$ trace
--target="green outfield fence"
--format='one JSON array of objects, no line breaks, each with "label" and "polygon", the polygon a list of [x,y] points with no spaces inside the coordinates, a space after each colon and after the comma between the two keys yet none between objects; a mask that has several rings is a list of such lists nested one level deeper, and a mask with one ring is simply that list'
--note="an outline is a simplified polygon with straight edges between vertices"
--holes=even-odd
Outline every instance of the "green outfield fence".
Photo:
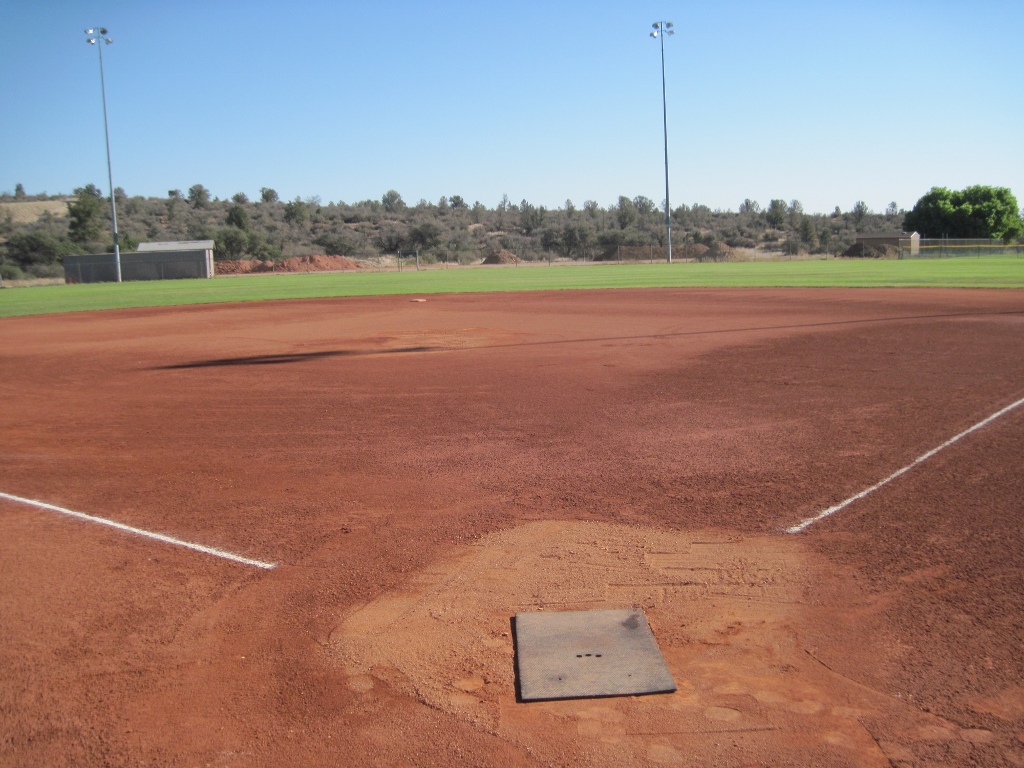
[{"label": "green outfield fence", "polygon": [[938,258],[1000,256],[1024,256],[1024,239],[1006,243],[998,239],[920,239],[919,246],[913,247],[910,239],[901,239],[899,246],[899,259],[922,258]]}]

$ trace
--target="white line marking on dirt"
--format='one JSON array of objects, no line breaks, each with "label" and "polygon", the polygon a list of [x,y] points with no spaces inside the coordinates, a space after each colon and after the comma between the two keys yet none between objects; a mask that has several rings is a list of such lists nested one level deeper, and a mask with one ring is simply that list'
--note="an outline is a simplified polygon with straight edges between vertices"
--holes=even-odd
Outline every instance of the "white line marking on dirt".
[{"label": "white line marking on dirt", "polygon": [[186,541],[166,535],[137,528],[110,520],[38,501],[0,492],[0,497],[7,500],[57,512],[90,522],[108,526],[130,533],[170,544],[187,548],[195,551],[263,569],[272,569],[276,567],[276,563],[270,563],[248,558],[222,550]]},{"label": "white line marking on dirt", "polygon": [[900,469],[876,484],[860,492],[840,503],[826,509],[817,515],[787,529],[786,532],[793,534],[801,532],[811,525],[841,510],[852,503],[875,491],[969,434],[981,428],[1010,411],[1024,404],[1024,397],[953,437],[941,445],[927,452],[906,466]]}]

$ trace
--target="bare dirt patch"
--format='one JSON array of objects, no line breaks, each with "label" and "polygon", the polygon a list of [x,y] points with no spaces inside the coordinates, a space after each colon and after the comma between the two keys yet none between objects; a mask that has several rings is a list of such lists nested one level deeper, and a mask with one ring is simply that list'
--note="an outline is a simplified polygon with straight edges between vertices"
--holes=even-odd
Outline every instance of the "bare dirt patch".
[{"label": "bare dirt patch", "polygon": [[48,201],[35,201],[0,203],[0,218],[5,217],[9,212],[14,223],[31,223],[36,221],[47,212],[56,217],[66,216],[68,212],[68,202],[60,200],[50,200]]},{"label": "bare dirt patch", "polygon": [[504,249],[500,249],[495,252],[490,254],[483,259],[482,263],[485,265],[498,265],[519,264],[519,259],[512,253]]},{"label": "bare dirt patch", "polygon": [[[802,764],[886,766],[936,734],[973,740],[984,738],[829,670],[801,645],[803,631],[823,618],[810,599],[820,578],[835,579],[797,537],[743,536],[717,530],[674,532],[599,523],[539,522],[484,537],[456,559],[436,563],[412,575],[404,589],[357,607],[330,633],[327,641],[352,690],[363,694],[382,684],[518,746],[543,763],[556,762],[569,744],[579,761],[594,765],[661,763],[748,765],[781,753]],[[605,609],[643,607],[679,688],[674,695],[516,704],[509,616],[521,611]],[[835,587],[850,598],[850,584]]]}]

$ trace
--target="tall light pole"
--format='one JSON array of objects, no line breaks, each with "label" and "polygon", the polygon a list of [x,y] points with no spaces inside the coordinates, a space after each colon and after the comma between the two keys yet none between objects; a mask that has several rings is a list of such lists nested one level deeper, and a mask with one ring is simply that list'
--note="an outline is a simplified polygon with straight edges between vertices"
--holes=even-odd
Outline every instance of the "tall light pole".
[{"label": "tall light pole", "polygon": [[667,262],[672,263],[671,216],[671,210],[669,198],[669,168],[667,134],[667,107],[664,45],[665,37],[674,35],[673,22],[659,21],[653,24],[654,31],[650,34],[651,38],[660,39],[662,74],[664,146],[665,174],[665,221],[667,241]]},{"label": "tall light pole", "polygon": [[108,173],[112,219],[116,277],[118,283],[122,282],[119,241],[116,212],[116,205],[113,182],[106,101],[102,51],[104,46],[112,44],[113,40],[109,37],[106,37],[108,30],[103,27],[85,29],[88,44],[96,46],[99,54],[99,62],[101,81],[101,93],[102,97]]}]

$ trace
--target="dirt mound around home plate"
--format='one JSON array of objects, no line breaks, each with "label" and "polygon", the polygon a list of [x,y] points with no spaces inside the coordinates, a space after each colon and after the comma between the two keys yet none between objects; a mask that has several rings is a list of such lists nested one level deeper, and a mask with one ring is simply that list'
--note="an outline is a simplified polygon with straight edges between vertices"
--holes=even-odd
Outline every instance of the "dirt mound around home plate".
[{"label": "dirt mound around home plate", "polygon": [[295,257],[278,262],[255,260],[240,260],[220,261],[216,262],[215,270],[218,275],[231,275],[255,273],[301,273],[339,271],[360,269],[359,264],[350,258],[342,256],[312,255],[313,256]]},{"label": "dirt mound around home plate", "polygon": [[505,249],[501,249],[485,257],[482,263],[486,265],[512,264],[516,264],[520,261],[514,254]]}]

